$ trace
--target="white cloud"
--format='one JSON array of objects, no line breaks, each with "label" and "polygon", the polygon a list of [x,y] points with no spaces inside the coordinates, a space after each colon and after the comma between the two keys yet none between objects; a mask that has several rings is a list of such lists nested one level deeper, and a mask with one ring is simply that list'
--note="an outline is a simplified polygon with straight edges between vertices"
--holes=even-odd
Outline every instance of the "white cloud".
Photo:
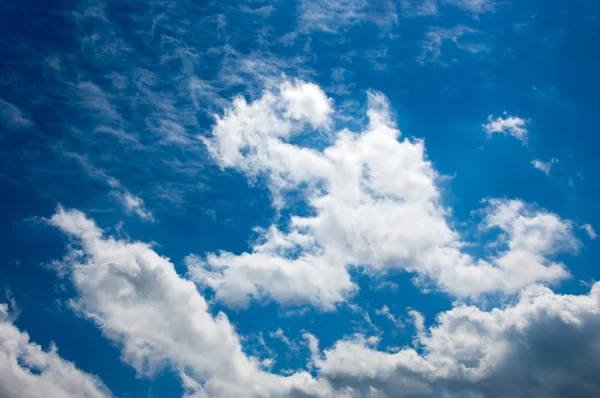
[{"label": "white cloud", "polygon": [[69,259],[70,277],[79,296],[70,303],[79,314],[93,321],[106,337],[118,343],[122,350],[122,360],[133,367],[141,375],[150,376],[166,366],[185,374],[183,386],[200,396],[237,397],[287,396],[297,391],[315,395],[319,391],[326,391],[327,385],[312,378],[308,373],[302,372],[286,377],[265,373],[260,368],[258,360],[244,354],[237,334],[225,314],[220,313],[214,318],[208,311],[208,305],[192,282],[181,278],[176,272],[172,263],[152,250],[148,245],[140,242],[129,242],[103,236],[103,231],[81,212],[59,209],[49,222],[73,238],[81,247],[81,252],[75,249]]},{"label": "white cloud", "polygon": [[111,95],[92,82],[86,81],[77,83],[78,92],[81,99],[81,107],[90,111],[96,116],[101,118],[106,121],[121,122],[122,118],[117,109],[113,105]]},{"label": "white cloud", "polygon": [[426,34],[425,38],[422,42],[422,50],[416,61],[423,65],[427,63],[437,63],[443,66],[457,62],[455,57],[448,61],[444,60],[442,54],[442,49],[445,44],[452,43],[458,49],[473,54],[488,52],[488,48],[485,44],[464,39],[468,37],[482,33],[475,29],[463,25],[459,25],[449,29],[437,27],[430,28]]},{"label": "white cloud", "polygon": [[530,162],[533,166],[533,167],[543,172],[547,175],[549,176],[552,165],[558,162],[558,159],[553,158],[548,162],[544,162],[538,159],[535,159]]},{"label": "white cloud", "polygon": [[494,119],[492,115],[488,116],[488,123],[481,125],[490,139],[494,133],[498,133],[506,135],[510,135],[518,139],[524,144],[526,144],[528,132],[526,128],[528,121],[516,116],[508,116],[505,111],[504,117],[500,116]]},{"label": "white cloud", "polygon": [[146,209],[143,200],[127,191],[115,191],[115,194],[122,203],[128,213],[135,213],[143,220],[151,222],[154,222],[155,220],[151,212]]},{"label": "white cloud", "polygon": [[387,305],[385,305],[381,307],[382,308],[376,310],[375,313],[377,315],[383,316],[393,323],[396,328],[402,328],[404,327],[404,323],[393,314],[390,309]]},{"label": "white cloud", "polygon": [[118,199],[123,206],[126,212],[135,214],[145,221],[154,222],[155,220],[152,212],[146,209],[143,199],[130,193],[122,184],[118,179],[111,176],[101,169],[92,164],[87,157],[72,152],[62,151],[62,155],[72,159],[81,165],[91,178],[97,179],[102,181],[113,190],[109,194]]},{"label": "white cloud", "polygon": [[365,338],[357,337],[337,342],[334,347],[325,351],[323,358],[316,361],[321,377],[327,378],[335,386],[350,386],[357,390],[378,389],[372,396],[409,397],[471,394],[488,397],[528,397],[597,396],[600,392],[598,355],[600,355],[600,284],[595,284],[589,295],[573,296],[556,294],[544,287],[532,286],[522,292],[517,302],[504,308],[497,308],[487,312],[474,307],[459,306],[437,315],[437,324],[424,333],[417,334],[418,345],[422,347],[422,354],[408,347],[394,354],[377,351],[369,347]]},{"label": "white cloud", "polygon": [[39,345],[31,342],[27,333],[21,331],[13,324],[14,314],[11,314],[6,304],[0,304],[0,397],[58,398],[69,397],[99,398],[112,396],[110,392],[98,378],[83,372],[76,368],[74,364],[61,358],[58,354],[56,346],[51,343],[49,351],[43,350]]},{"label": "white cloud", "polygon": [[405,17],[411,18],[423,16],[438,16],[438,5],[437,0],[400,0],[402,15]]},{"label": "white cloud", "polygon": [[279,328],[274,332],[270,332],[269,335],[270,338],[279,340],[283,343],[290,349],[295,351],[299,349],[298,348],[296,344],[289,339],[281,328]]},{"label": "white cloud", "polygon": [[383,29],[388,29],[397,23],[397,16],[395,6],[393,1],[385,0],[380,0],[376,2],[370,2],[366,0],[344,0],[338,1],[316,0],[300,0],[299,5],[298,30],[291,35],[294,36],[298,33],[322,32],[331,33],[340,33],[364,21],[371,21]]},{"label": "white cloud", "polygon": [[422,336],[425,331],[425,317],[419,312],[415,310],[409,310],[408,314],[413,318],[414,325],[417,332],[417,336]]},{"label": "white cloud", "polygon": [[[440,393],[471,393],[490,397],[515,396],[594,396],[600,393],[598,358],[600,343],[600,284],[593,285],[589,295],[573,296],[556,294],[544,287],[536,285],[525,288],[515,303],[488,312],[472,306],[460,305],[438,315],[434,325],[426,329],[423,318],[417,311],[411,311],[417,331],[414,344],[421,349],[404,348],[393,354],[374,350],[378,338],[358,335],[339,341],[321,353],[317,337],[307,332],[303,334],[311,353],[309,366],[317,371],[317,378],[300,371],[286,377],[262,371],[258,360],[243,353],[239,337],[223,313],[211,316],[206,302],[191,282],[178,276],[169,260],[160,256],[144,243],[123,241],[104,236],[103,232],[80,212],[59,209],[49,222],[74,238],[81,246],[81,253],[70,256],[70,276],[78,295],[70,304],[78,313],[94,321],[107,338],[119,343],[124,361],[134,367],[140,375],[151,375],[166,365],[180,374],[186,397],[283,396],[326,397],[395,396],[434,396]],[[536,245],[527,228],[540,228],[522,220],[510,231],[512,246]],[[488,223],[510,224],[515,212],[510,209],[504,209],[489,218]],[[274,337],[284,336],[279,332],[275,332]]]},{"label": "white cloud", "polygon": [[359,22],[363,17],[364,9],[367,3],[365,0],[344,0],[339,2],[302,0],[299,5],[300,9],[299,24],[302,31],[319,31],[331,33],[335,33],[340,29],[348,27]]},{"label": "white cloud", "polygon": [[[286,83],[277,91],[269,91],[251,104],[240,98],[217,119],[212,137],[204,140],[210,152],[221,166],[240,170],[251,179],[265,178],[278,207],[285,207],[290,192],[306,204],[313,214],[302,216],[294,214],[260,232],[260,238],[248,253],[236,254],[226,252],[186,258],[190,274],[200,285],[215,290],[216,299],[232,307],[244,307],[252,300],[275,300],[285,305],[310,304],[329,310],[357,290],[347,269],[360,264],[375,274],[395,269],[415,273],[417,283],[426,284],[432,280],[441,289],[457,297],[475,297],[488,292],[516,292],[525,285],[537,282],[556,282],[569,276],[564,266],[551,260],[557,249],[575,250],[571,224],[555,215],[514,200],[489,200],[481,213],[485,218],[482,227],[499,229],[502,233],[497,245],[506,245],[507,249],[483,259],[476,259],[460,250],[465,244],[447,221],[451,211],[442,206],[436,182],[438,175],[426,158],[424,143],[418,140],[399,140],[400,133],[391,119],[388,101],[382,94],[370,92],[368,96],[368,124],[360,134],[344,130],[332,134],[326,116],[332,112],[324,94],[311,85],[309,90],[302,88],[307,83],[295,82],[296,92],[320,107],[307,107],[308,101],[294,101],[303,111],[289,111],[290,106],[280,93],[290,84]],[[305,130],[307,126],[325,128],[333,144],[320,151],[291,143],[303,134],[319,134]]]},{"label": "white cloud", "polygon": [[591,224],[585,224],[580,227],[580,228],[584,230],[588,235],[589,238],[593,240],[595,240],[597,236],[597,234]]},{"label": "white cloud", "polygon": [[458,8],[477,17],[481,14],[488,12],[493,12],[496,6],[495,1],[491,0],[442,0],[444,3],[449,4]]},{"label": "white cloud", "polygon": [[0,98],[0,124],[10,129],[16,129],[28,127],[32,126],[33,122],[29,118],[22,110],[13,104]]}]

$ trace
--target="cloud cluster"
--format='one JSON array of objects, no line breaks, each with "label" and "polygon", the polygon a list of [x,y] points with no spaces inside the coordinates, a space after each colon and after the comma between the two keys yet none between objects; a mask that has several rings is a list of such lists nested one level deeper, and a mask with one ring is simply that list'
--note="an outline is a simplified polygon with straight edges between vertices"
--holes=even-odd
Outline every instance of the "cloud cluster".
[{"label": "cloud cluster", "polygon": [[[406,347],[394,353],[376,350],[377,339],[359,335],[350,336],[321,351],[317,337],[304,333],[311,352],[311,364],[318,373],[315,377],[302,370],[285,377],[261,370],[258,360],[243,353],[239,337],[223,312],[213,317],[204,298],[197,291],[193,283],[178,276],[172,264],[144,243],[119,240],[109,237],[81,212],[60,209],[49,221],[73,238],[72,254],[69,258],[69,274],[78,295],[70,304],[79,314],[93,321],[106,337],[118,343],[122,351],[122,358],[143,376],[150,376],[166,365],[179,373],[188,397],[282,396],[303,397],[429,397],[444,394],[467,394],[490,397],[527,397],[594,396],[600,393],[598,357],[600,353],[600,284],[594,285],[588,295],[559,295],[542,286],[532,285],[522,290],[515,302],[501,308],[485,311],[473,306],[460,305],[438,315],[435,324],[426,329],[424,317],[416,311],[411,312],[417,329],[413,348]],[[511,217],[507,213],[488,222],[502,223]],[[517,226],[514,236],[523,232]]]},{"label": "cloud cluster", "polygon": [[[282,83],[278,89],[267,92],[251,104],[239,97],[217,120],[211,136],[203,140],[219,165],[241,171],[251,179],[261,178],[266,181],[278,208],[301,203],[307,208],[305,214],[293,214],[264,230],[250,252],[237,255],[229,252],[187,257],[189,273],[196,282],[214,290],[217,299],[230,306],[243,308],[252,300],[274,300],[286,305],[307,303],[330,310],[356,290],[348,271],[350,267],[365,267],[369,272],[384,273],[393,270],[405,270],[415,274],[417,283],[426,284],[432,281],[441,289],[457,297],[474,297],[491,292],[514,292],[531,283],[558,281],[568,276],[567,268],[551,259],[560,251],[576,251],[579,242],[573,237],[571,224],[556,215],[517,200],[495,199],[483,203],[481,229],[501,231],[496,244],[498,250],[485,259],[476,259],[463,250],[465,244],[447,220],[451,211],[442,205],[440,192],[436,184],[438,175],[426,157],[423,140],[399,139],[400,133],[391,119],[388,101],[381,93],[368,93],[367,124],[359,134],[346,130],[332,132],[329,121],[333,104],[317,86],[299,81]],[[333,144],[320,150],[300,145],[302,136],[318,134],[316,129],[328,135]]]},{"label": "cloud cluster", "polygon": [[139,242],[128,242],[104,236],[101,230],[81,212],[59,209],[49,222],[73,238],[82,250],[74,250],[68,258],[68,273],[79,296],[71,302],[71,307],[82,316],[91,320],[98,326],[106,337],[120,345],[123,361],[132,366],[142,376],[150,376],[166,366],[181,375],[185,387],[197,396],[224,397],[244,396],[248,397],[287,396],[297,390],[309,394],[316,394],[319,382],[306,373],[297,373],[288,378],[263,372],[257,359],[245,355],[236,332],[225,314],[221,313],[214,317],[209,313],[206,301],[198,292],[193,282],[180,278],[170,260],[160,256],[146,244]]},{"label": "cloud cluster", "polygon": [[588,295],[574,296],[556,294],[544,287],[532,286],[521,292],[518,301],[505,308],[497,308],[487,312],[475,307],[459,306],[438,315],[436,325],[417,336],[417,341],[422,350],[422,354],[409,347],[393,354],[378,351],[368,346],[364,338],[360,336],[337,342],[333,348],[325,351],[323,359],[316,361],[322,375],[335,385],[346,385],[358,390],[371,392],[372,396],[401,397],[460,396],[493,397],[590,397],[600,395],[600,367],[596,359],[600,352],[600,284],[595,284]]}]

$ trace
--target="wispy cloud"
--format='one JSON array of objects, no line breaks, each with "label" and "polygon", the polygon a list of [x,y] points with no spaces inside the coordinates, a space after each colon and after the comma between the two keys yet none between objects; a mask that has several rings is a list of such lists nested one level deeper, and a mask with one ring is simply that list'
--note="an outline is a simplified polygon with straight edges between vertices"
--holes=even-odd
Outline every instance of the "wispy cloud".
[{"label": "wispy cloud", "polygon": [[109,398],[112,394],[99,378],[81,371],[72,363],[59,356],[57,347],[51,342],[49,349],[45,350],[39,345],[31,341],[28,333],[17,328],[13,323],[16,317],[14,300],[12,300],[13,312],[5,303],[0,303],[0,372],[2,376],[0,383],[0,391],[3,396],[26,396],[33,397],[41,394],[45,397],[52,398],[72,397]]},{"label": "wispy cloud", "polygon": [[120,191],[114,191],[113,193],[121,202],[128,213],[132,213],[136,214],[143,220],[151,222],[154,222],[155,220],[151,212],[145,209],[144,201],[139,197],[136,196],[125,190]]},{"label": "wispy cloud", "polygon": [[494,11],[497,3],[493,0],[441,0],[443,3],[451,5],[460,9],[470,14],[476,18],[481,14]]},{"label": "wispy cloud", "polygon": [[593,240],[594,240],[597,238],[597,234],[591,224],[585,224],[580,227],[580,228],[584,230],[588,235],[589,238]]},{"label": "wispy cloud", "polygon": [[33,126],[33,123],[27,115],[19,108],[15,105],[1,98],[0,99],[0,125],[4,126],[8,129],[17,129],[29,127]]},{"label": "wispy cloud", "polygon": [[488,49],[486,44],[469,40],[466,38],[471,38],[475,35],[480,36],[481,31],[463,25],[459,25],[449,29],[438,27],[430,28],[422,42],[421,52],[417,60],[421,64],[434,63],[445,66],[458,62],[456,56],[449,59],[445,58],[443,52],[444,45],[448,43],[452,44],[455,48],[471,54],[487,53]]},{"label": "wispy cloud", "polygon": [[547,175],[549,175],[552,167],[555,163],[558,163],[558,159],[554,158],[547,162],[540,161],[542,160],[536,159],[532,160],[531,163],[533,167],[543,172]]},{"label": "wispy cloud", "polygon": [[155,220],[151,212],[145,208],[144,202],[141,198],[130,193],[122,184],[118,179],[108,174],[103,170],[93,165],[87,157],[79,154],[63,150],[61,152],[63,156],[75,160],[88,174],[92,178],[100,180],[107,184],[111,189],[110,195],[116,197],[124,208],[126,212],[135,214],[145,221],[154,222]]},{"label": "wispy cloud", "polygon": [[387,305],[385,305],[375,311],[375,314],[386,318],[391,322],[393,323],[395,327],[399,329],[404,327],[404,322],[393,314],[390,309]]},{"label": "wispy cloud", "polygon": [[482,125],[483,129],[487,134],[490,139],[495,133],[512,136],[520,140],[524,146],[527,142],[528,131],[526,127],[528,123],[528,120],[515,116],[510,116],[504,111],[504,117],[502,116],[495,118],[492,115],[488,116],[488,122]]},{"label": "wispy cloud", "polygon": [[439,11],[438,6],[437,0],[400,0],[402,16],[409,18],[419,17],[426,16],[437,16]]}]

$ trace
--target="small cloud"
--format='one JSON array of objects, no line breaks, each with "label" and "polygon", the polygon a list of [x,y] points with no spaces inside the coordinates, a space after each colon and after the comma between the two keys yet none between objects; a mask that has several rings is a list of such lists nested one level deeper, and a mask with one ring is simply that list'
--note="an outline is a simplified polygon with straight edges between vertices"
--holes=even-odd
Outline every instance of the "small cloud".
[{"label": "small cloud", "polygon": [[375,313],[377,315],[382,316],[388,319],[389,320],[399,329],[404,327],[404,323],[402,321],[392,314],[390,308],[385,305],[381,308],[376,310]]},{"label": "small cloud", "polygon": [[155,222],[155,218],[154,218],[152,213],[146,209],[143,200],[139,197],[132,194],[127,191],[116,191],[112,193],[120,200],[124,207],[127,213],[134,213],[138,215],[142,220],[151,222]]},{"label": "small cloud", "polygon": [[29,127],[33,125],[33,123],[25,114],[22,110],[13,104],[0,98],[0,125],[10,129],[16,129]]},{"label": "small cloud", "polygon": [[481,125],[487,134],[490,139],[494,133],[498,133],[515,137],[525,145],[527,141],[528,130],[525,128],[529,121],[516,116],[510,116],[504,111],[504,117],[500,116],[494,119],[492,115],[488,116],[488,123]]},{"label": "small cloud", "polygon": [[449,63],[442,60],[442,47],[447,43],[453,44],[458,49],[473,54],[484,53],[488,51],[488,47],[484,43],[480,43],[468,40],[464,40],[464,36],[470,36],[482,33],[478,30],[463,25],[459,25],[449,29],[437,27],[430,28],[422,42],[422,46],[421,53],[417,59],[417,62],[422,65],[429,63],[436,63],[443,66],[458,62],[454,57]]},{"label": "small cloud", "polygon": [[544,162],[538,159],[535,159],[531,161],[532,166],[535,168],[542,171],[543,172],[547,175],[551,174],[550,173],[551,168],[553,164],[558,163],[558,159],[554,158],[553,158],[548,162]]},{"label": "small cloud", "polygon": [[269,5],[257,8],[251,8],[247,6],[241,6],[239,7],[240,11],[244,12],[245,13],[257,15],[261,17],[266,18],[270,16],[275,10],[276,9],[272,6],[274,5]]},{"label": "small cloud", "polygon": [[591,240],[595,240],[597,238],[597,234],[594,229],[590,224],[585,224],[580,227],[580,228],[584,230],[588,235],[588,236]]},{"label": "small cloud", "polygon": [[491,0],[443,0],[443,3],[451,5],[458,8],[467,13],[471,14],[474,18],[478,18],[480,14],[483,14],[489,12],[493,12],[495,9],[495,2]]},{"label": "small cloud", "polygon": [[429,16],[438,16],[438,7],[437,0],[401,0],[400,2],[402,15],[406,18],[411,18]]},{"label": "small cloud", "polygon": [[279,328],[274,332],[269,332],[269,336],[270,338],[279,340],[283,343],[291,350],[296,351],[299,349],[298,346],[287,337],[284,332],[281,328]]}]

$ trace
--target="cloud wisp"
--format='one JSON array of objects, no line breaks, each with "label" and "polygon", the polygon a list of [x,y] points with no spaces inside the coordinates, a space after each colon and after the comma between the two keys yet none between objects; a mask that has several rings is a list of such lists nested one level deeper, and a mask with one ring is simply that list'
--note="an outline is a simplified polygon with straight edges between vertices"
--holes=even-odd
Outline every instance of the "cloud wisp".
[{"label": "cloud wisp", "polygon": [[509,116],[505,111],[504,116],[499,116],[495,119],[491,114],[488,118],[486,123],[482,125],[483,130],[487,133],[489,139],[495,134],[509,135],[521,141],[524,146],[527,142],[528,132],[527,128],[528,120],[515,116]]}]

